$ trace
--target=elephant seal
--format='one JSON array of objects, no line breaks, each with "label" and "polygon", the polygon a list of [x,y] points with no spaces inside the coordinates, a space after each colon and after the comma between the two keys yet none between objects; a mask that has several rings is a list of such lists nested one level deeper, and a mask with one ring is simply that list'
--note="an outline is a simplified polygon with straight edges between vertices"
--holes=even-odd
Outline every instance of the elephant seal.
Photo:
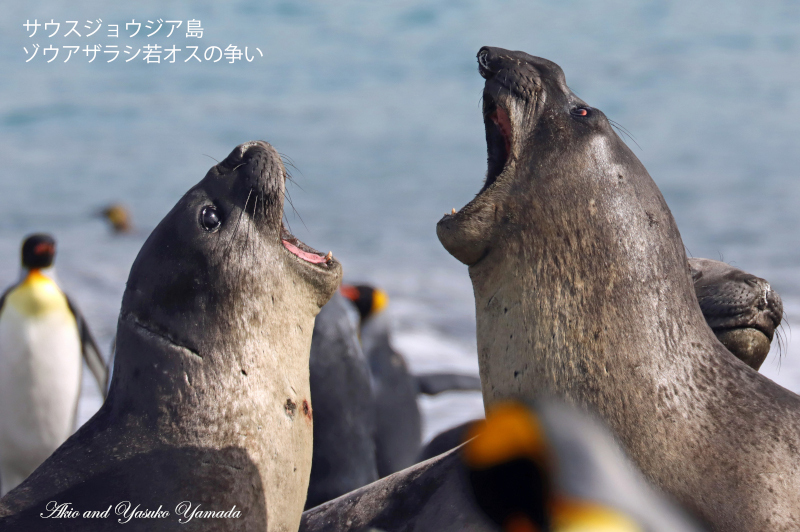
[{"label": "elephant seal", "polygon": [[[330,254],[326,257],[302,243],[285,230],[282,223],[285,171],[279,155],[269,144],[260,141],[241,144],[184,195],[150,235],[133,264],[125,290],[118,323],[115,366],[108,397],[101,409],[27,479],[0,501],[0,528],[18,530],[117,530],[126,517],[124,501],[130,502],[128,527],[134,530],[297,530],[305,498],[312,457],[312,413],[309,390],[308,361],[314,318],[340,284],[341,266]],[[62,505],[81,513],[79,518],[47,517]],[[108,510],[110,517],[85,518],[83,512]],[[202,517],[203,512],[229,512],[228,517]]]},{"label": "elephant seal", "polygon": [[760,368],[770,350],[771,343],[783,317],[783,307],[781,298],[765,279],[757,277],[720,261],[708,259],[697,259],[691,258],[689,263],[696,294],[702,312],[708,324],[725,347],[740,359],[756,370]]},{"label": "elephant seal", "polygon": [[376,458],[375,427],[375,400],[373,394],[369,367],[360,346],[354,325],[347,314],[345,299],[337,292],[318,314],[314,325],[310,356],[310,389],[314,407],[313,456],[306,508],[311,508],[377,480],[378,476]]},{"label": "elephant seal", "polygon": [[[679,508],[652,489],[626,458],[610,434],[596,419],[558,401],[543,399],[527,405],[516,402],[499,405],[487,411],[487,420],[472,428],[466,445],[397,473],[304,513],[300,532],[356,531],[364,527],[374,527],[391,532],[481,532],[541,530],[612,530],[622,532],[697,532],[702,529]],[[507,518],[524,517],[533,513],[557,527],[541,526],[542,519],[529,523],[514,522]],[[537,482],[546,484],[547,490],[536,489]]]},{"label": "elephant seal", "polygon": [[468,265],[476,302],[478,354],[485,406],[514,397],[529,398],[542,392],[597,412],[647,477],[719,531],[800,529],[800,454],[800,398],[752,369],[729,353],[705,323],[693,288],[683,244],[673,218],[661,194],[643,166],[613,130],[603,113],[577,98],[567,86],[562,70],[555,63],[523,53],[488,47],[478,53],[479,70],[485,81],[483,104],[488,151],[488,169],[485,183],[476,197],[460,211],[443,217],[436,228],[440,241],[455,258]]}]

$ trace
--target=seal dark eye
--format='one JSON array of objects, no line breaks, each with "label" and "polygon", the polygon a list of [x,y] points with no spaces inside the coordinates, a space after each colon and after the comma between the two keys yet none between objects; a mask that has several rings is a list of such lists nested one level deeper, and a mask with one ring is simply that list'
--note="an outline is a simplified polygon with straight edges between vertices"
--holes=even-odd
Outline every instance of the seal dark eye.
[{"label": "seal dark eye", "polygon": [[200,216],[200,224],[206,231],[211,232],[217,231],[221,224],[221,221],[217,209],[212,206],[207,206],[202,209]]},{"label": "seal dark eye", "polygon": [[573,116],[584,117],[588,116],[590,113],[588,109],[583,107],[577,107],[573,109],[572,108],[571,113]]}]

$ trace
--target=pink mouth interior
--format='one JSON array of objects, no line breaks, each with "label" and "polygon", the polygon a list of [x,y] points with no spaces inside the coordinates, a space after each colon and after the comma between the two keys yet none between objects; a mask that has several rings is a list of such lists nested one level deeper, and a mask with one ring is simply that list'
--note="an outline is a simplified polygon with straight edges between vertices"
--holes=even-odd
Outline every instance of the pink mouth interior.
[{"label": "pink mouth interior", "polygon": [[511,132],[511,126],[509,117],[506,111],[498,105],[496,111],[491,117],[493,121],[500,129],[505,142],[506,154],[510,154]]},{"label": "pink mouth interior", "polygon": [[285,248],[300,258],[308,262],[315,264],[320,264],[326,262],[326,258],[315,254],[306,252],[300,249],[296,246],[285,240],[281,240]]}]

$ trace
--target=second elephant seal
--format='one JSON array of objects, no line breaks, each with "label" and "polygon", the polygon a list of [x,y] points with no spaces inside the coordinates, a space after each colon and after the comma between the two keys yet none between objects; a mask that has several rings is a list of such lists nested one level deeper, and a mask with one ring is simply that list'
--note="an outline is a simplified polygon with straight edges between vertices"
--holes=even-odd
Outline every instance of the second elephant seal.
[{"label": "second elephant seal", "polygon": [[[0,528],[12,530],[119,530],[126,500],[142,511],[163,509],[170,514],[161,518],[132,517],[124,526],[133,530],[297,530],[308,484],[312,447],[312,414],[309,390],[308,361],[314,318],[335,291],[341,279],[341,265],[299,242],[282,227],[285,171],[279,154],[267,143],[258,141],[239,145],[180,200],[148,237],[131,269],[118,322],[115,366],[109,394],[99,412],[73,435],[24,482],[0,501]],[[107,518],[45,518],[57,505],[66,503],[78,512],[111,509]],[[182,525],[193,508],[203,511],[240,511],[238,517],[193,519]]]},{"label": "second elephant seal", "polygon": [[681,237],[666,203],[644,167],[616,134],[603,113],[579,99],[567,86],[563,72],[555,63],[523,53],[486,47],[478,55],[480,74],[486,79],[483,104],[489,158],[486,181],[478,196],[459,212],[443,217],[436,230],[444,248],[469,267],[476,302],[478,357],[486,407],[506,399],[547,394],[598,412],[644,475],[719,531],[790,530],[800,528],[800,454],[800,397],[764,377],[730,354],[708,328],[698,305]]}]

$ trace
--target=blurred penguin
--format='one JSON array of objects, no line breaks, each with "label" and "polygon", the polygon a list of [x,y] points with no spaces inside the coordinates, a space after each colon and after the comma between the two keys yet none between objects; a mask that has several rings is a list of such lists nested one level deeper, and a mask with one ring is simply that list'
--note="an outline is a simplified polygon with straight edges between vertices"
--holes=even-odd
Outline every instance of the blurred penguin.
[{"label": "blurred penguin", "polygon": [[347,302],[338,292],[326,303],[315,319],[309,361],[310,387],[313,411],[313,457],[305,508],[311,508],[377,480],[375,432],[375,406],[369,368],[358,341],[355,328],[347,312]]},{"label": "blurred penguin", "polygon": [[414,464],[421,445],[421,420],[416,398],[418,391],[417,383],[410,374],[404,359],[391,347],[388,322],[381,312],[389,302],[385,292],[364,285],[360,286],[342,285],[341,293],[356,305],[361,319],[360,336],[364,354],[369,364],[375,397],[376,434],[375,438],[377,470],[381,478]]},{"label": "blurred penguin", "polygon": [[115,233],[129,233],[133,230],[130,213],[124,205],[116,203],[107,206],[99,212],[99,216],[103,217],[108,221]]},{"label": "blurred penguin", "polygon": [[[362,344],[369,346],[389,345],[388,337],[389,333],[388,324],[384,319],[371,319],[382,314],[389,301],[388,295],[384,291],[369,285],[342,285],[342,294],[353,302],[359,314],[361,325],[361,334]],[[436,395],[443,392],[460,390],[465,391],[481,391],[480,379],[476,376],[448,373],[433,373],[410,376],[415,382],[418,393],[429,395]],[[401,355],[395,353],[402,364],[408,374],[405,362]]]},{"label": "blurred penguin", "polygon": [[56,283],[52,267],[55,254],[55,240],[47,234],[34,234],[25,239],[22,246],[22,277],[19,283],[9,288],[0,298],[0,495],[3,495],[20,483],[72,434],[74,428],[82,377],[81,355],[85,359],[105,398],[108,371],[84,318]]},{"label": "blurred penguin", "polygon": [[677,506],[651,487],[629,461],[611,435],[597,420],[574,408],[556,401],[538,401],[532,407],[514,402],[499,404],[488,411],[486,420],[475,423],[467,435],[469,440],[463,449],[462,456],[477,504],[505,532],[694,532],[703,530]]},{"label": "blurred penguin", "polygon": [[412,376],[403,357],[393,349],[391,344],[389,322],[384,310],[390,299],[384,291],[369,285],[349,285],[343,284],[340,289],[342,294],[356,306],[360,320],[360,337],[364,354],[369,362],[376,398],[376,447],[378,472],[381,477],[394,473],[415,463],[421,448],[421,416],[416,400],[418,394],[434,395],[453,390],[480,391],[480,379],[474,376],[445,373],[436,373]]},{"label": "blurred penguin", "polygon": [[304,513],[300,532],[319,532],[333,530],[359,530],[370,527],[426,532],[699,532],[703,530],[684,510],[650,485],[627,457],[605,426],[595,418],[562,402],[541,399],[529,404],[514,402],[496,405],[487,411],[487,419],[473,424],[464,436],[465,444]]}]

